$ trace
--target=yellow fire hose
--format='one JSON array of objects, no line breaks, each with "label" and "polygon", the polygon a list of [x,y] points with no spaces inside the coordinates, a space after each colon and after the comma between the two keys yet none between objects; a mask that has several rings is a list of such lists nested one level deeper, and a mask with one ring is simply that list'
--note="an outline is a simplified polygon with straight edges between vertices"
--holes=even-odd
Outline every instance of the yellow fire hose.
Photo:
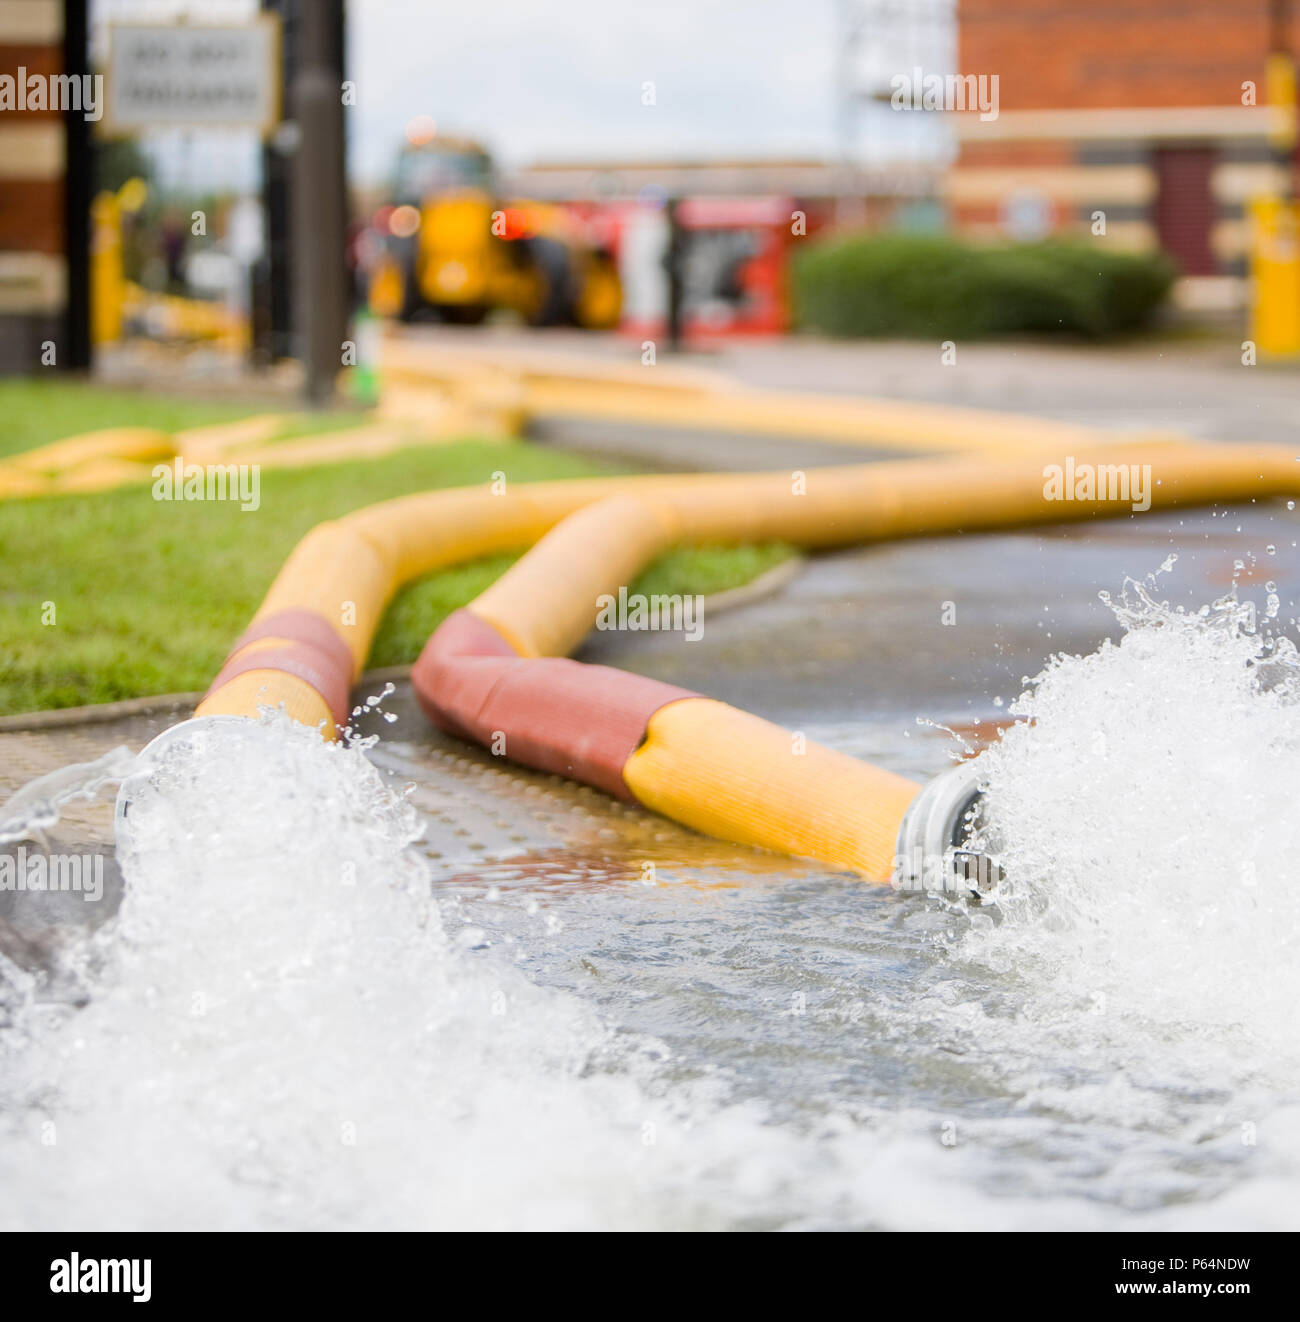
[{"label": "yellow fire hose", "polygon": [[[283,707],[291,717],[334,738],[339,686],[320,676],[337,642],[345,681],[359,676],[387,601],[398,585],[443,566],[532,543],[555,530],[468,609],[497,630],[523,656],[560,656],[573,648],[595,621],[597,596],[625,583],[655,554],[674,543],[782,539],[814,550],[883,540],[1122,515],[1131,507],[1117,502],[1049,499],[1042,454],[903,461],[782,473],[632,477],[528,484],[497,493],[486,487],[436,491],[384,502],[314,529],[295,549],[196,716],[256,716],[259,706]],[[969,805],[968,785],[935,800],[904,779],[813,744],[799,753],[789,733],[721,703],[700,698],[666,705],[651,718],[646,738],[623,769],[626,783],[646,806],[711,835],[810,857],[881,880],[889,876],[905,814],[927,842],[951,833],[953,813]],[[1291,495],[1297,485],[1294,455],[1280,447],[1151,443],[1126,447],[1107,445],[1073,455],[1074,471],[1149,464],[1151,509]],[[330,637],[313,637],[299,625],[306,618],[326,624]]]}]

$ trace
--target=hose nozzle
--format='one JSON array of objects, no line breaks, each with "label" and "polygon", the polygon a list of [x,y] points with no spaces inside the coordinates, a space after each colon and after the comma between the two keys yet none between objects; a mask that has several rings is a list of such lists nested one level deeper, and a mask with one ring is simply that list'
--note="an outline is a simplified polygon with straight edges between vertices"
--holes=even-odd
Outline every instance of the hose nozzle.
[{"label": "hose nozzle", "polygon": [[159,792],[157,779],[158,765],[166,751],[183,744],[196,745],[201,749],[204,741],[214,729],[236,722],[247,723],[247,718],[223,714],[189,718],[164,730],[143,749],[137,760],[136,768],[121,780],[115,806],[115,834],[119,860],[140,845],[135,815],[146,811],[158,801]]},{"label": "hose nozzle", "polygon": [[981,894],[990,892],[1002,873],[990,857],[972,845],[981,821],[983,796],[978,768],[974,760],[959,763],[938,775],[925,786],[908,807],[899,830],[893,882],[899,890]]}]

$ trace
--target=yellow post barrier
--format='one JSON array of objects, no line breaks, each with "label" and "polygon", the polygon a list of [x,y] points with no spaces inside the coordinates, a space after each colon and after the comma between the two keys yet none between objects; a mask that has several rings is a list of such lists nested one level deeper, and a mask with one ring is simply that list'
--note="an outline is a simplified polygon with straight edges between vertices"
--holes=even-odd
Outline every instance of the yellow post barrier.
[{"label": "yellow post barrier", "polygon": [[92,344],[115,343],[122,336],[125,287],[122,242],[121,208],[116,194],[102,191],[92,201],[91,312]]},{"label": "yellow post barrier", "polygon": [[1271,197],[1256,199],[1251,206],[1251,304],[1252,310],[1251,333],[1259,354],[1266,357],[1288,357],[1300,354],[1300,205]]}]

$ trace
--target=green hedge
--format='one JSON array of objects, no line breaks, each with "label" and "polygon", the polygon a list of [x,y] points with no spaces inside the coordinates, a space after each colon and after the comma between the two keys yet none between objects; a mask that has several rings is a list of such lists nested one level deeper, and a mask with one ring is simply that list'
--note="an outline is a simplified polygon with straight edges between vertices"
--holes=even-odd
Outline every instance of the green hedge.
[{"label": "green hedge", "polygon": [[963,339],[1022,332],[1064,332],[1096,339],[1134,329],[1147,322],[1175,280],[1178,270],[1164,254],[1114,251],[1105,247],[1106,240],[979,246],[942,236],[889,234],[833,239],[813,246],[798,255],[792,272],[796,324],[836,336],[891,336]]}]

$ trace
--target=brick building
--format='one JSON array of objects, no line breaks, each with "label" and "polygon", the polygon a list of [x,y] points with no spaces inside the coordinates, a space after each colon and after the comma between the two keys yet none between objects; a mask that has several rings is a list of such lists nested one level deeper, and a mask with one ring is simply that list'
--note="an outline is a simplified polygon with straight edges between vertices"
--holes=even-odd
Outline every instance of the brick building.
[{"label": "brick building", "polygon": [[[43,342],[54,342],[57,367],[83,367],[89,356],[86,298],[88,205],[91,183],[88,166],[90,126],[82,115],[24,106],[0,109],[0,371],[25,370],[41,363]],[[17,76],[19,71],[45,79],[85,67],[86,0],[0,0],[0,75]],[[69,160],[82,162],[81,169],[68,171]]]},{"label": "brick building", "polygon": [[949,212],[957,229],[974,234],[1007,233],[1034,227],[1089,233],[1095,212],[1105,212],[1106,237],[1130,247],[1162,246],[1211,300],[1239,297],[1248,244],[1246,205],[1251,197],[1285,188],[1288,171],[1277,163],[1271,139],[1289,112],[1268,102],[1266,67],[1271,48],[1284,45],[1294,51],[1297,26],[1287,4],[1268,0],[958,0],[958,60],[961,73],[999,76],[999,114],[989,121],[967,112],[952,116],[960,150],[946,184]]}]

